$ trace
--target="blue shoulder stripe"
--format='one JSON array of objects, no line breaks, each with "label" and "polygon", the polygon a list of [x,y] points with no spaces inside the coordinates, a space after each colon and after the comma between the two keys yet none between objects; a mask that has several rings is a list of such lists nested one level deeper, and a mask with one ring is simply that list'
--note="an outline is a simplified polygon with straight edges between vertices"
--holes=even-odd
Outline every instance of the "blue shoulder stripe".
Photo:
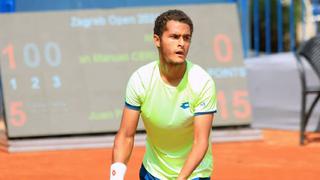
[{"label": "blue shoulder stripe", "polygon": [[134,106],[126,102],[125,101],[125,106],[128,108],[133,110],[140,111],[140,108],[142,107],[138,106]]},{"label": "blue shoulder stripe", "polygon": [[213,110],[215,111],[202,112],[198,112],[194,113],[194,116],[208,114],[212,114],[217,112],[217,110]]}]

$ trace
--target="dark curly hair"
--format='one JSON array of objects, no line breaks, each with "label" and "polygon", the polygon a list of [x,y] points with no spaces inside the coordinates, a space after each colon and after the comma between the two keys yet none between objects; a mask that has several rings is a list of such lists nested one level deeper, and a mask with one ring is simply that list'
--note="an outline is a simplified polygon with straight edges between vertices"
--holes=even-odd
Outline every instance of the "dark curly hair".
[{"label": "dark curly hair", "polygon": [[193,25],[192,21],[188,15],[182,11],[180,10],[175,9],[173,10],[169,10],[161,14],[156,18],[154,28],[154,34],[159,35],[157,36],[161,37],[163,33],[166,29],[166,26],[167,22],[171,20],[176,21],[187,24],[190,28],[191,34],[192,36],[193,29]]}]

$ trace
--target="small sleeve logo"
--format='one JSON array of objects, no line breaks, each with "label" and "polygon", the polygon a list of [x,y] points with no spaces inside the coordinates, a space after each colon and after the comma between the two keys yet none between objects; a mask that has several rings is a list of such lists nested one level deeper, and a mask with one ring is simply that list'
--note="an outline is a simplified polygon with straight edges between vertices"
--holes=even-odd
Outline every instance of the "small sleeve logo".
[{"label": "small sleeve logo", "polygon": [[189,102],[185,102],[183,103],[182,103],[180,107],[183,109],[186,109],[190,107]]}]

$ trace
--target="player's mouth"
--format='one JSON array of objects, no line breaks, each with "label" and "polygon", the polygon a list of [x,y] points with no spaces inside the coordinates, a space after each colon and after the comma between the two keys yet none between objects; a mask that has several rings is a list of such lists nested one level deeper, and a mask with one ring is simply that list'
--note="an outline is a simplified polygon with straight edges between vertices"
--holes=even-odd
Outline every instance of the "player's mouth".
[{"label": "player's mouth", "polygon": [[174,53],[180,57],[185,57],[185,55],[184,51],[180,50],[182,51],[177,51]]}]

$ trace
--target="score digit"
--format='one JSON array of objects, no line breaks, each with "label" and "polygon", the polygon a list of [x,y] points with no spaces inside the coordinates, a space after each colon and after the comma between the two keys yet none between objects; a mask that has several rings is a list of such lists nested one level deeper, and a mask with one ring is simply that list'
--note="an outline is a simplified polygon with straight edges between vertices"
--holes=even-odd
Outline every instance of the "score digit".
[{"label": "score digit", "polygon": [[219,91],[217,95],[218,102],[220,114],[222,119],[227,119],[228,117],[227,103],[226,99],[225,94],[223,91]]},{"label": "score digit", "polygon": [[[243,90],[238,90],[233,93],[233,101],[234,113],[235,117],[240,119],[244,119],[250,116],[251,114],[251,106],[248,100],[248,92]],[[243,110],[240,110],[241,109]]]},{"label": "score digit", "polygon": [[9,56],[8,57],[9,63],[9,68],[14,70],[15,68],[16,70],[16,64],[14,56],[14,49],[12,44],[8,44],[8,46],[2,50],[2,54],[5,55]]},{"label": "score digit", "polygon": [[[230,37],[224,34],[219,34],[215,36],[213,42],[213,50],[215,57],[219,62],[226,63],[230,62],[233,58],[233,47],[232,42],[230,39]],[[225,48],[225,52],[223,51],[223,47]]]},{"label": "score digit", "polygon": [[40,54],[39,49],[36,44],[32,43],[28,43],[30,44],[25,45],[23,51],[23,55],[25,64],[29,67],[31,68],[35,68],[39,66],[40,64]]},{"label": "score digit", "polygon": [[[48,42],[45,46],[44,55],[45,55],[45,59],[50,66],[55,67],[59,66],[61,63],[61,51],[58,45],[58,44],[52,42]],[[53,52],[53,56],[52,54],[51,52]]]},{"label": "score digit", "polygon": [[22,102],[11,102],[10,105],[10,118],[9,120],[13,126],[20,127],[24,125],[26,123],[27,117],[26,113],[22,110],[23,104]]}]

